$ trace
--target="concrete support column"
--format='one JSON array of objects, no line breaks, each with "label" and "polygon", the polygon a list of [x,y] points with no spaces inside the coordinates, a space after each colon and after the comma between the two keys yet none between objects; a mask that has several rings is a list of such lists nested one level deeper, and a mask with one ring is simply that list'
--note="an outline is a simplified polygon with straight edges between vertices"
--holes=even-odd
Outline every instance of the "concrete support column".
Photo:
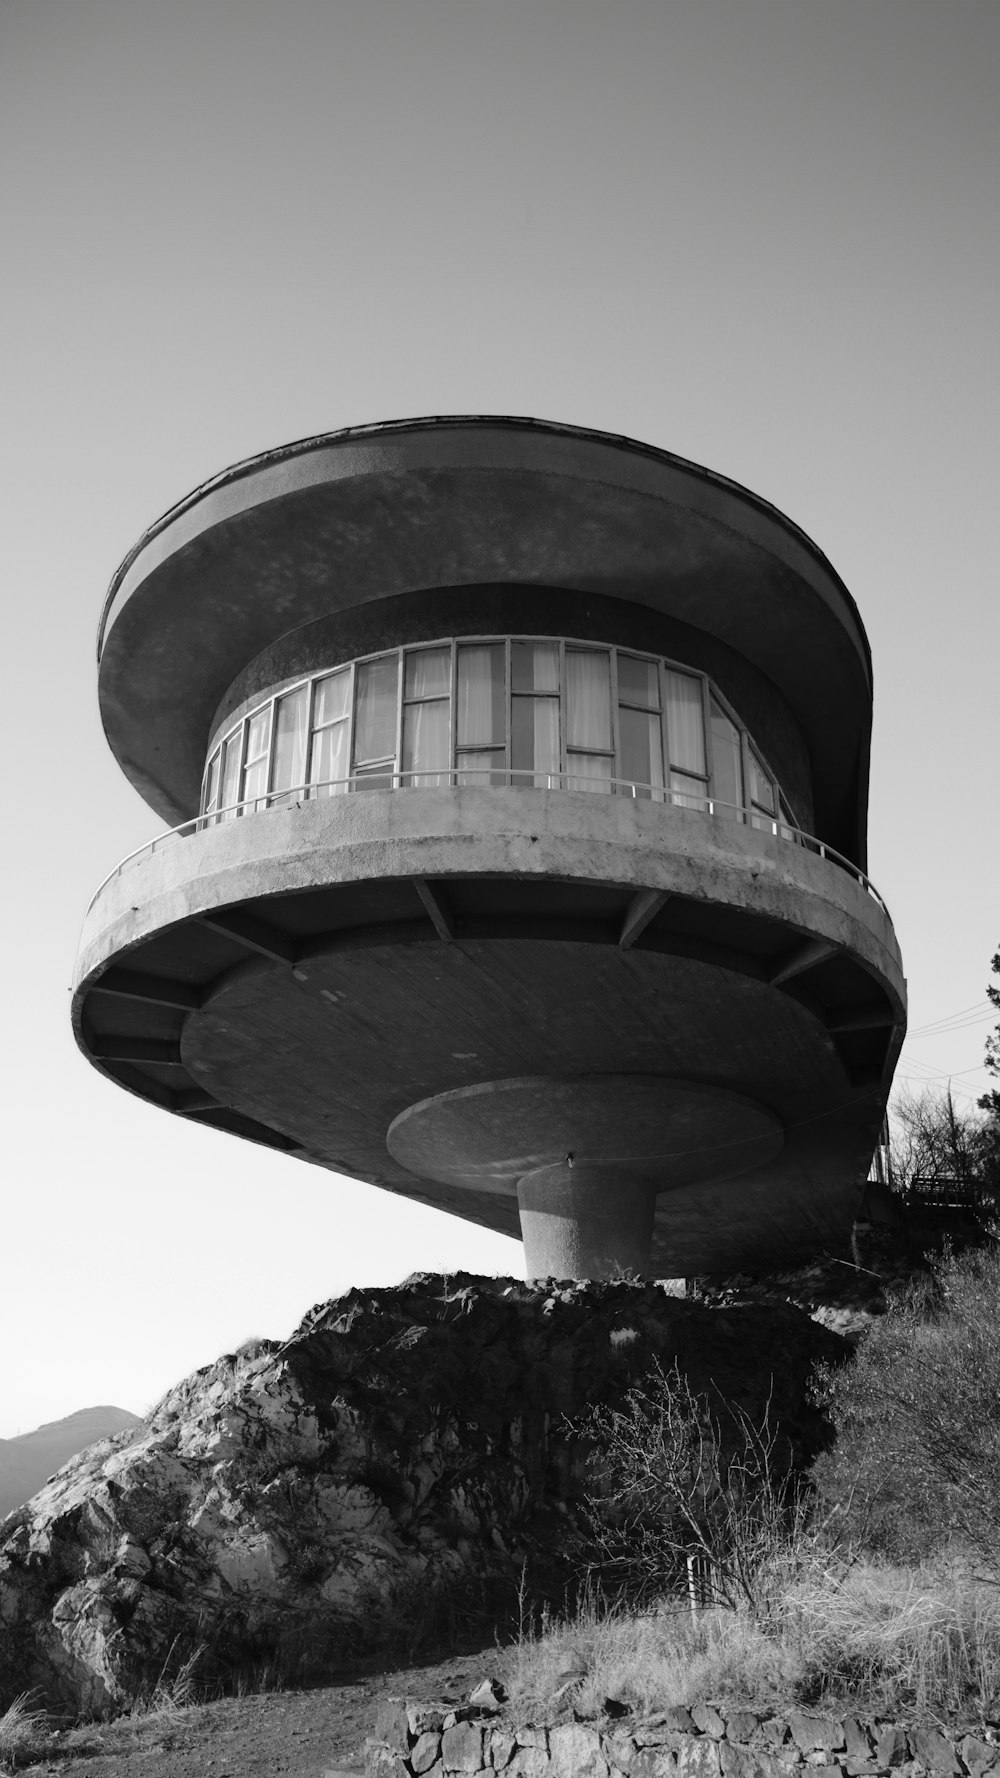
[{"label": "concrete support column", "polygon": [[527,1278],[607,1279],[620,1269],[648,1276],[656,1193],[648,1180],[625,1177],[619,1167],[565,1161],[524,1176],[517,1187]]}]

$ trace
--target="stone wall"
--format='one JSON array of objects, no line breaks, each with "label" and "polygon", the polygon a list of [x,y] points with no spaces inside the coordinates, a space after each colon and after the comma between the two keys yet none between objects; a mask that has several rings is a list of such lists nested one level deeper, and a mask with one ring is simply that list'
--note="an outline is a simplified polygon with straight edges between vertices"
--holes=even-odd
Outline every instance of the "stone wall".
[{"label": "stone wall", "polygon": [[382,1706],[365,1753],[365,1778],[488,1778],[500,1771],[510,1778],[733,1778],[873,1778],[997,1778],[1000,1773],[1000,1726],[978,1725],[978,1732],[950,1731],[861,1715],[831,1716],[799,1712],[777,1715],[711,1703],[671,1708],[639,1720],[594,1722],[570,1720],[548,1725],[514,1726],[495,1711],[471,1705],[453,1708],[389,1699]]}]

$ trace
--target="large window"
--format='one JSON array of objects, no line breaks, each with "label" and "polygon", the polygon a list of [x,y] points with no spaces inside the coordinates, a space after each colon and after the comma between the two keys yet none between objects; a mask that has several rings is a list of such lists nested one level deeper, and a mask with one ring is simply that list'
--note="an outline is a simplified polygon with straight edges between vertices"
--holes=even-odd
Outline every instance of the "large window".
[{"label": "large window", "polygon": [[299,800],[361,790],[461,786],[510,786],[624,795],[704,811],[792,837],[795,823],[775,778],[744,728],[705,675],[657,657],[572,640],[510,637],[443,641],[383,653],[323,672],[279,692],[250,711],[224,735],[207,760],[201,812],[211,823]]}]

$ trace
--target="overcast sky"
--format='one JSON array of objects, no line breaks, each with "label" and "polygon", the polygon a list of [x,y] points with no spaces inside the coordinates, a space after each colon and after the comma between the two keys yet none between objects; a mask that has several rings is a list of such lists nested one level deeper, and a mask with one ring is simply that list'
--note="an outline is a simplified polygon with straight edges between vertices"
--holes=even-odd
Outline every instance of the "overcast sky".
[{"label": "overcast sky", "polygon": [[955,1028],[910,1038],[899,1073],[981,1092],[990,958],[1000,944],[996,707],[1000,649],[997,585],[1000,6],[993,0],[123,0],[0,0],[0,153],[3,217],[2,587],[8,692],[3,873],[5,1137],[2,1240],[0,1437],[101,1401],[141,1411],[177,1378],[251,1335],[285,1336],[308,1306],[355,1283],[394,1282],[413,1269],[521,1270],[519,1245],[151,1109],[103,1080],[74,1049],[67,988],[88,897],[115,862],[161,826],[123,779],[102,737],[96,701],[95,635],[103,594],[116,564],[148,523],[192,487],[236,459],[300,436],[389,417],[473,411],[530,415],[624,433],[707,464],[777,504],[825,550],[857,600],[872,645],[876,683],[870,869],[892,910],[909,980],[914,1032],[969,1009]]}]

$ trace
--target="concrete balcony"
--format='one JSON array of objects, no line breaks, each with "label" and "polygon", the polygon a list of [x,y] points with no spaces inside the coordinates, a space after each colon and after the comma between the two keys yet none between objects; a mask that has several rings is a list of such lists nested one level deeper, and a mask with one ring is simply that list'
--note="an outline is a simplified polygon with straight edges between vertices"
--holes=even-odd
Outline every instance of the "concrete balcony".
[{"label": "concrete balcony", "polygon": [[[202,827],[129,861],[97,892],[83,928],[73,1010],[78,1041],[95,1064],[127,1088],[173,1111],[517,1235],[519,1165],[493,1127],[499,1105],[523,1127],[544,1103],[565,1102],[551,1136],[527,1145],[539,1166],[560,1160],[566,1118],[591,1146],[593,1168],[622,1164],[655,1183],[654,1267],[669,1275],[746,1265],[842,1240],[867,1171],[903,1029],[904,982],[889,915],[861,873],[793,841],[713,813],[614,794],[465,786],[329,796]],[[604,1113],[588,1136],[596,1106],[617,1098],[622,1114]]]}]

